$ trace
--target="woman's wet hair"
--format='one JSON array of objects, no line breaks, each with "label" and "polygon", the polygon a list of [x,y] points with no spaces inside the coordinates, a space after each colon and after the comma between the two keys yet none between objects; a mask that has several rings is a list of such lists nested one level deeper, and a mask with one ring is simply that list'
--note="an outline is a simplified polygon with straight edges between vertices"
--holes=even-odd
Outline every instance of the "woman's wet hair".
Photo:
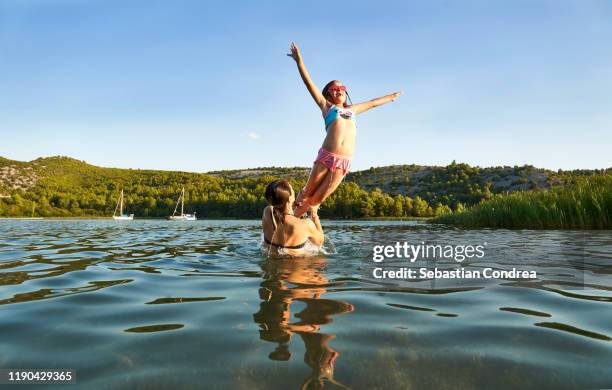
[{"label": "woman's wet hair", "polygon": [[274,217],[282,221],[286,205],[289,201],[292,192],[292,188],[288,181],[283,179],[279,179],[272,182],[266,187],[265,192],[265,197],[269,205],[273,207]]},{"label": "woman's wet hair", "polygon": [[[329,92],[330,87],[335,83],[340,83],[340,81],[338,80],[332,80],[325,85],[322,91],[322,95],[324,96],[326,100],[333,101]],[[344,105],[346,107],[353,104],[349,94],[347,90],[345,90],[346,98]],[[348,105],[347,102],[351,102]]]}]

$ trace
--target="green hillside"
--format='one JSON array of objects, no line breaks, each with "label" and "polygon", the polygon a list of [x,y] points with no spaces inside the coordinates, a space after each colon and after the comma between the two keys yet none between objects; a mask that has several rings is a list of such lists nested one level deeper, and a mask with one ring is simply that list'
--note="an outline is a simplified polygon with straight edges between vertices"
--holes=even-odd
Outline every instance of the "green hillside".
[{"label": "green hillside", "polygon": [[536,168],[530,165],[510,167],[506,166],[482,168],[478,167],[472,167],[467,164],[458,164],[454,162],[445,167],[405,165],[382,167],[352,173],[347,177],[347,181],[354,181],[367,191],[378,187],[384,192],[393,195],[400,194],[412,197],[419,196],[431,204],[441,203],[450,206],[454,211],[460,202],[463,206],[473,205],[483,200],[489,199],[495,194],[504,194],[513,192],[540,189],[547,189],[565,185],[567,181],[576,176],[587,176],[601,174],[607,172],[612,173],[612,169],[602,170],[594,170],[554,171]]},{"label": "green hillside", "polygon": [[[288,177],[296,189],[302,188],[307,178],[308,170],[301,168],[268,168],[247,170],[248,174],[243,175],[238,171],[199,173],[103,168],[90,165],[84,162],[66,157],[39,158],[27,163],[4,159],[0,161],[0,217],[25,216],[61,217],[78,216],[111,216],[114,209],[120,190],[125,190],[125,211],[133,213],[138,217],[165,217],[171,215],[182,186],[186,189],[186,211],[195,211],[200,217],[259,218],[265,203],[263,196],[265,186],[276,177]],[[337,218],[433,216],[435,210],[422,200],[401,196],[392,197],[379,191],[367,192],[354,183],[346,183],[327,201],[321,211],[321,216]]]},{"label": "green hillside", "polygon": [[[67,157],[40,158],[29,162],[15,161],[0,157],[0,216],[112,216],[120,189],[125,191],[126,211],[140,217],[164,217],[172,213],[181,188],[186,187],[186,208],[202,217],[258,218],[265,204],[263,193],[265,186],[272,180],[280,177],[289,179],[297,190],[303,186],[308,176],[309,168],[278,168],[274,167],[200,173],[104,168],[98,167]],[[597,175],[605,171],[549,171],[528,166],[483,168],[454,163],[446,167],[431,167],[411,165],[383,167],[350,173],[345,182],[324,204],[321,210],[322,217],[335,218],[391,217],[429,217],[463,209],[499,194],[534,189],[543,189],[562,186],[574,177]]]}]

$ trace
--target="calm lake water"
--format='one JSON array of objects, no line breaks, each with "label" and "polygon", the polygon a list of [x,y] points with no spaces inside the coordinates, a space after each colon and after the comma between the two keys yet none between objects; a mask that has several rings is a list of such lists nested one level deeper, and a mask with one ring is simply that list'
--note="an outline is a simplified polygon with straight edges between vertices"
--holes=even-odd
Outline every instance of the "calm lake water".
[{"label": "calm lake water", "polygon": [[[145,220],[122,222],[94,220],[0,221],[0,368],[75,368],[79,388],[242,388],[246,389],[353,388],[357,389],[430,388],[612,388],[612,232],[475,230],[460,230],[414,222],[323,222],[329,239],[326,254],[308,259],[265,259],[259,248],[261,237],[259,221],[200,221],[187,223]],[[537,279],[377,280],[372,277],[372,245],[397,242],[459,244],[487,243],[485,258],[464,260],[461,265],[471,270],[524,268],[537,271]],[[437,261],[439,267],[457,267],[456,261]]]}]

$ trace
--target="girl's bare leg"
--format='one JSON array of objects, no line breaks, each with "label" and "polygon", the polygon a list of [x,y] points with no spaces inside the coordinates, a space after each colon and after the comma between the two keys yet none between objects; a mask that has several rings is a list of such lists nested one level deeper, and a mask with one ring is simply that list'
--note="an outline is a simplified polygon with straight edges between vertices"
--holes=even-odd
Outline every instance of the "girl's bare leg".
[{"label": "girl's bare leg", "polygon": [[315,191],[315,193],[311,196],[310,201],[311,206],[317,206],[324,202],[337,188],[345,177],[344,173],[341,169],[337,169],[334,173],[330,171],[328,175],[326,175],[323,181]]},{"label": "girl's bare leg", "polygon": [[295,202],[294,215],[299,218],[302,215],[308,210],[311,196],[313,195],[324,179],[329,169],[320,163],[314,163],[308,180],[305,186],[298,195]]}]

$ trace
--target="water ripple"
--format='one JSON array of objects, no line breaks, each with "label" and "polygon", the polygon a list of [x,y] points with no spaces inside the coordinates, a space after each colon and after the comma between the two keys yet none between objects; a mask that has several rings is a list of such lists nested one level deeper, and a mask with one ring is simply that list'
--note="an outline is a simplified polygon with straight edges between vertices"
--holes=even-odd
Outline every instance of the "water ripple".
[{"label": "water ripple", "polygon": [[[198,221],[194,223],[137,220],[125,225],[101,220],[0,221],[0,328],[4,332],[0,364],[4,367],[42,367],[53,361],[58,367],[77,367],[79,385],[93,387],[189,387],[205,376],[217,388],[296,388],[313,385],[406,388],[498,388],[501,380],[509,387],[599,388],[612,386],[612,374],[606,363],[612,360],[612,321],[609,304],[612,300],[612,235],[607,231],[465,230],[417,222],[325,221],[329,253],[309,259],[265,259],[258,249],[261,236],[259,221]],[[528,267],[538,272],[536,280],[377,280],[370,275],[372,245],[398,242],[487,243],[487,256],[481,260],[469,259],[460,265],[474,270]],[[438,261],[436,267],[457,267],[456,262]],[[165,379],[161,373],[176,373]]]}]

